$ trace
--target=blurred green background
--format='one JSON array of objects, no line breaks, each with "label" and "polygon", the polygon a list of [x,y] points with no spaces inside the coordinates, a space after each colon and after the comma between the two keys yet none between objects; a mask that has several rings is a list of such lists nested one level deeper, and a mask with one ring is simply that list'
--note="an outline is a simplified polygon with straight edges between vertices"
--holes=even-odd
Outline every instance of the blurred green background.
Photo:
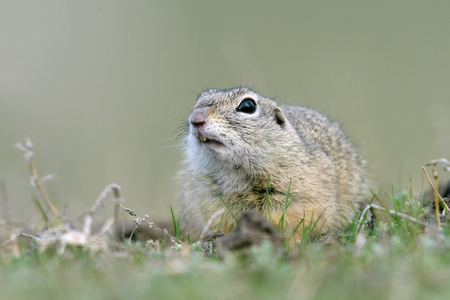
[{"label": "blurred green background", "polygon": [[10,1],[0,0],[0,181],[4,181],[14,219],[25,220],[33,216],[32,195],[28,170],[22,155],[13,145],[27,135],[34,141],[35,162],[40,175],[55,173],[59,176],[49,185],[52,195],[69,206],[68,215],[74,216],[88,208],[106,185],[113,182],[122,185],[126,205],[151,216],[169,216],[169,205],[174,204],[175,184],[173,180],[181,158],[174,135],[195,103],[196,94],[207,88],[227,88],[241,85],[253,87],[262,94],[283,103],[303,105],[317,109],[342,123],[346,132],[362,148],[374,186],[388,190],[391,184],[397,185],[399,175],[406,187],[411,179],[417,192],[422,186],[422,165],[432,159],[450,156],[450,1],[107,1]]}]

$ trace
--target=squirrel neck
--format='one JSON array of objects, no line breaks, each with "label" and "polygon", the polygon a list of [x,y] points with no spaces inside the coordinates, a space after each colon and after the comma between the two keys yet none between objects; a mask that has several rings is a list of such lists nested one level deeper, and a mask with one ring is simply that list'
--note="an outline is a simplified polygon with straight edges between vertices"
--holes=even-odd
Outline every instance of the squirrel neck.
[{"label": "squirrel neck", "polygon": [[[224,163],[211,162],[212,168],[207,168],[208,172],[202,176],[206,176],[208,182],[213,184],[216,190],[222,194],[226,195],[234,193],[242,193],[251,190],[264,190],[268,187],[270,188],[274,186],[278,187],[282,186],[288,188],[289,182],[294,174],[303,174],[300,170],[308,164],[309,158],[305,155],[306,151],[302,151],[299,147],[299,143],[296,145],[283,145],[283,151],[274,147],[274,151],[265,157],[264,164],[261,160],[253,161],[251,159],[240,164],[233,164],[232,162]],[[286,165],[286,161],[291,162]]]}]

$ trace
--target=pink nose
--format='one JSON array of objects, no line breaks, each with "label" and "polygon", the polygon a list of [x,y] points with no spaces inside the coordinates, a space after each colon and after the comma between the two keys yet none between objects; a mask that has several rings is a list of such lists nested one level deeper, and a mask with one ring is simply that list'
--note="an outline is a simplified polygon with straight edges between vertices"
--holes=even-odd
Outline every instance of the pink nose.
[{"label": "pink nose", "polygon": [[194,110],[191,114],[189,118],[189,122],[194,126],[196,127],[200,127],[207,123],[208,117],[208,108],[206,107],[202,108],[199,108]]}]

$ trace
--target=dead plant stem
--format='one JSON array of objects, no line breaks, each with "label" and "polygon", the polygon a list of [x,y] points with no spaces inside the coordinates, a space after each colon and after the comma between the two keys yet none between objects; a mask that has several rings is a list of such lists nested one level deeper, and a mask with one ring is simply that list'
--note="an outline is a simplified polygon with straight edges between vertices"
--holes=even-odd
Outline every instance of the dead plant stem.
[{"label": "dead plant stem", "polygon": [[431,181],[431,180],[425,168],[426,167],[422,167],[423,170],[425,174],[426,178],[428,182],[432,188],[434,192],[438,197],[441,201],[447,210],[448,211],[450,211],[450,209],[438,192],[437,188],[435,187]]},{"label": "dead plant stem", "polygon": [[42,185],[37,173],[36,169],[34,165],[33,159],[30,156],[28,160],[28,165],[35,185],[37,189],[39,194],[44,201],[47,207],[51,210],[53,214],[59,218],[61,217],[60,213],[50,200]]}]

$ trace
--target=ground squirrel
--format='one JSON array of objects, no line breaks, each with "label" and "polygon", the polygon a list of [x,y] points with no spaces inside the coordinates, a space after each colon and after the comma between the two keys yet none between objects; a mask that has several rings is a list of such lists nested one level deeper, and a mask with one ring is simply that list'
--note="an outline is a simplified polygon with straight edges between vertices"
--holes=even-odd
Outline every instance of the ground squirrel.
[{"label": "ground squirrel", "polygon": [[[346,220],[351,220],[364,198],[365,184],[362,162],[354,147],[341,130],[339,125],[318,112],[307,108],[295,106],[278,106],[274,100],[266,98],[247,88],[236,88],[223,90],[211,89],[200,94],[189,118],[189,123],[183,143],[185,157],[182,170],[179,175],[182,182],[181,194],[182,224],[184,231],[194,238],[199,236],[211,216],[224,207],[224,213],[213,220],[209,228],[211,232],[217,230],[220,223],[220,231],[228,233],[236,226],[234,217],[250,209],[255,209],[268,217],[266,196],[268,193],[270,220],[277,226],[284,210],[286,195],[289,189],[289,201],[292,201],[285,212],[286,232],[289,236],[302,219],[305,227],[320,218],[315,228],[324,231],[339,229]],[[301,239],[301,229],[296,234],[296,240]]]}]

